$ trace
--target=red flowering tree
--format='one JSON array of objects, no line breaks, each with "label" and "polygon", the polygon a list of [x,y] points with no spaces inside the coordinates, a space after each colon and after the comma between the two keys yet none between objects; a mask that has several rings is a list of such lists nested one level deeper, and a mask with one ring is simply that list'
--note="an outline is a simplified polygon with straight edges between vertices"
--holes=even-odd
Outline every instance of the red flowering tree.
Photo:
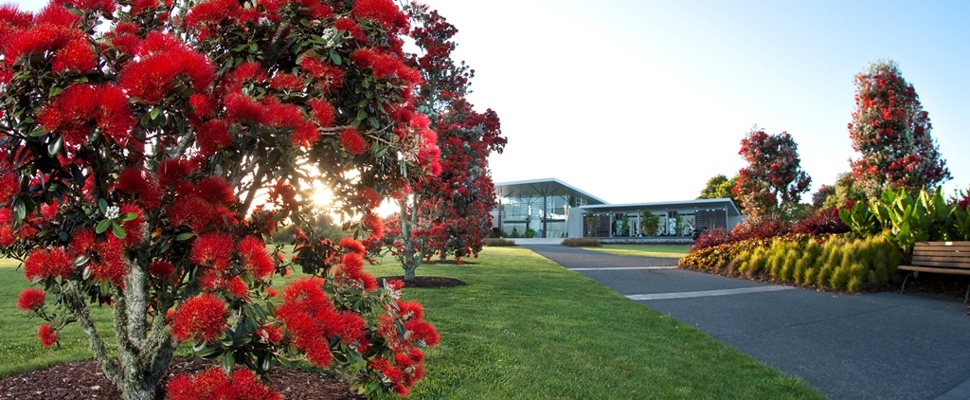
[{"label": "red flowering tree", "polygon": [[[293,260],[283,260],[279,247],[266,249],[270,233],[287,225],[305,226],[311,213],[309,197],[317,185],[328,185],[343,213],[363,220],[352,227],[376,237],[382,227],[372,211],[380,197],[402,189],[410,179],[437,171],[437,146],[423,119],[416,118],[413,96],[422,74],[405,63],[401,37],[408,31],[408,17],[390,0],[155,1],[72,0],[52,3],[37,14],[21,12],[13,5],[0,6],[0,253],[22,260],[25,277],[34,285],[18,297],[18,307],[45,320],[37,334],[45,347],[55,345],[58,332],[71,321],[80,323],[106,376],[121,389],[126,399],[154,399],[177,344],[191,341],[200,357],[220,358],[227,369],[235,364],[262,373],[277,360],[305,360],[349,380],[353,388],[376,395],[393,392],[403,396],[423,374],[421,348],[440,341],[416,303],[400,301],[400,281],[380,284],[363,270],[364,245],[346,237],[337,242],[295,228]],[[174,378],[167,388],[171,399],[276,398],[249,373],[213,371]],[[110,345],[87,311],[88,295],[113,305],[115,344]],[[308,275],[284,289],[279,306],[269,306],[272,275],[299,268]]]},{"label": "red flowering tree", "polygon": [[800,167],[800,161],[797,151],[797,144],[786,131],[776,135],[770,135],[757,128],[753,128],[741,142],[739,154],[748,162],[748,166],[739,171],[737,183],[731,192],[737,195],[746,213],[755,220],[765,217],[776,217],[787,218],[792,210],[798,205],[801,195],[809,189],[811,178]]},{"label": "red flowering tree", "polygon": [[911,192],[933,187],[949,179],[950,173],[939,153],[938,147],[930,134],[931,126],[927,111],[923,110],[917,94],[912,85],[905,81],[896,63],[892,61],[881,61],[870,65],[866,71],[856,76],[856,108],[848,127],[854,150],[860,153],[860,158],[851,161],[852,171],[856,178],[856,184],[862,188],[870,198],[880,196],[884,188],[903,189]]},{"label": "red flowering tree", "polygon": [[437,256],[443,259],[452,255],[460,263],[464,257],[475,256],[481,250],[483,240],[492,230],[491,210],[495,207],[494,188],[488,169],[488,157],[493,152],[501,152],[507,140],[501,136],[499,117],[491,108],[484,113],[478,113],[466,99],[474,72],[465,63],[456,64],[450,55],[457,45],[451,40],[458,30],[436,11],[429,11],[426,6],[413,4],[408,8],[416,27],[410,32],[422,54],[410,54],[408,61],[411,66],[422,72],[425,84],[420,86],[417,98],[419,111],[431,117],[424,119],[428,127],[437,133],[437,143],[440,150],[440,173],[415,181],[412,193],[398,195],[400,212],[389,221],[384,245],[398,258],[404,268],[406,281],[413,279],[416,268],[425,260]]}]

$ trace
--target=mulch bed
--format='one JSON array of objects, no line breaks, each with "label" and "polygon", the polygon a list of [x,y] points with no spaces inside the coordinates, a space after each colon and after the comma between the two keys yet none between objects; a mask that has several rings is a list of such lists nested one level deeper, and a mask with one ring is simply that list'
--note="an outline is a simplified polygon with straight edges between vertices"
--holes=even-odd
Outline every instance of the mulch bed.
[{"label": "mulch bed", "polygon": [[[122,400],[121,393],[103,374],[99,363],[95,361],[84,361],[60,365],[47,369],[28,372],[20,375],[0,379],[0,399],[35,400],[69,400],[92,399]],[[288,399],[353,400],[362,400],[366,398],[353,393],[347,385],[331,377],[318,373],[277,367],[270,370],[266,375],[268,386]],[[211,366],[218,366],[217,361],[200,359],[175,359],[169,367],[168,377],[185,372],[193,374]]]},{"label": "mulch bed", "polygon": [[[0,399],[33,400],[70,400],[93,399],[121,400],[121,393],[103,374],[99,363],[95,361],[83,361],[70,363],[0,379]],[[265,376],[268,386],[288,399],[341,400],[361,400],[365,398],[351,391],[348,385],[334,378],[320,373],[278,367],[270,370]],[[194,374],[208,367],[220,365],[215,360],[193,359],[175,359],[169,367],[168,377],[187,372]],[[463,286],[467,283],[457,279],[443,277],[419,276],[412,282],[408,282],[405,287],[436,288]],[[398,279],[403,280],[403,276],[388,276],[377,279]],[[166,379],[161,386],[168,384]]]},{"label": "mulch bed", "polygon": [[[418,276],[411,282],[405,282],[405,288],[411,287],[418,288],[441,288],[461,286],[465,286],[466,283],[457,279],[444,277],[424,276]],[[386,276],[377,278],[377,281],[380,282],[385,279],[390,280],[403,280],[404,276]]]}]

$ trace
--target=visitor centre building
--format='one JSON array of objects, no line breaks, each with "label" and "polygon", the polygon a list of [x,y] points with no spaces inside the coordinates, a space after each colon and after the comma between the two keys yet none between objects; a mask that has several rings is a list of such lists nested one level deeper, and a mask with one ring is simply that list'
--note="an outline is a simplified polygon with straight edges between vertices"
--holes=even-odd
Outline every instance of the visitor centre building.
[{"label": "visitor centre building", "polygon": [[[717,228],[730,230],[745,218],[729,198],[622,204],[611,204],[600,198],[555,178],[495,183],[495,190],[497,207],[492,213],[494,229],[506,237],[569,238],[590,237],[625,239],[643,238],[666,239],[677,239],[690,237],[695,230],[705,228]],[[651,216],[658,216],[656,223],[647,232],[642,222]]]}]

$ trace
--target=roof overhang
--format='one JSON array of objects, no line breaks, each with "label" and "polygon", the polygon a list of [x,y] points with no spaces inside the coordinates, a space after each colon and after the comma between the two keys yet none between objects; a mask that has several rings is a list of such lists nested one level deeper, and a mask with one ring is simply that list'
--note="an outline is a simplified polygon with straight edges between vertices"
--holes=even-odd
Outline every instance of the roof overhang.
[{"label": "roof overhang", "polygon": [[599,198],[555,178],[549,178],[545,179],[540,179],[519,181],[498,183],[494,184],[497,198],[536,198],[550,196],[568,196],[581,197],[585,198],[587,204],[608,204],[606,201]]},{"label": "roof overhang", "polygon": [[668,209],[726,209],[729,216],[740,216],[741,214],[739,210],[730,198],[719,198],[715,199],[702,199],[679,201],[658,202],[644,203],[620,204],[588,205],[580,207],[586,210],[606,212],[613,211],[621,212],[626,211],[632,211],[644,209],[657,210]]}]

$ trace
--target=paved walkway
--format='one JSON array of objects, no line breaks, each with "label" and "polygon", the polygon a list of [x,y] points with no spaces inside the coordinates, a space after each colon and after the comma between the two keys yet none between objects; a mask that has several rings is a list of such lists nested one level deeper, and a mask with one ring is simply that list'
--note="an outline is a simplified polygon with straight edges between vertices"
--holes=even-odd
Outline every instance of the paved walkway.
[{"label": "paved walkway", "polygon": [[689,324],[787,374],[800,377],[824,394],[835,400],[873,399],[942,400],[970,399],[970,316],[965,316],[962,302],[893,293],[844,295],[759,283],[676,269],[676,259],[617,256],[595,251],[552,245],[529,245],[524,246],[566,267],[591,278],[642,304]]}]

